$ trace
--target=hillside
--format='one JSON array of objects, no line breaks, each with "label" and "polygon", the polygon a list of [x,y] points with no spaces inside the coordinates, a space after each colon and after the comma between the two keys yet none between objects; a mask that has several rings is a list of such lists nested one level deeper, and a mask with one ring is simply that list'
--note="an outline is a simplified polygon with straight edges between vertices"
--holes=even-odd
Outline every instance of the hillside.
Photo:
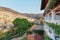
[{"label": "hillside", "polygon": [[44,15],[38,13],[36,14],[32,13],[34,14],[28,13],[22,13],[22,15],[33,18],[38,19],[42,16]]},{"label": "hillside", "polygon": [[32,18],[25,16],[20,13],[13,10],[9,8],[4,7],[0,7],[0,23],[5,23],[9,24],[13,22],[12,21],[16,18],[25,18],[29,20],[32,19]]}]

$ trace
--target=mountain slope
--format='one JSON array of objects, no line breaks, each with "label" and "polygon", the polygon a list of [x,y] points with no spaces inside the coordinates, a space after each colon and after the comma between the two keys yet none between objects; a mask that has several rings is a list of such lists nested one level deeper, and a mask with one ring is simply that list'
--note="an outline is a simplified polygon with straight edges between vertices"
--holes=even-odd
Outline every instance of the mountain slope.
[{"label": "mountain slope", "polygon": [[23,15],[20,13],[13,10],[9,8],[4,7],[0,7],[0,23],[5,23],[9,24],[13,22],[12,21],[16,18],[25,18],[31,21],[30,19],[34,19]]}]

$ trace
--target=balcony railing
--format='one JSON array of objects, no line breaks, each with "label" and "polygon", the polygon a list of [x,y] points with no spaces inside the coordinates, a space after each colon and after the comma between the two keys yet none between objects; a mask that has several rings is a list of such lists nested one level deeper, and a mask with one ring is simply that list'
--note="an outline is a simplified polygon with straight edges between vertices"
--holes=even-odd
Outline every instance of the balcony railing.
[{"label": "balcony railing", "polygon": [[55,23],[60,24],[60,20],[45,20],[45,22],[53,23],[57,24]]}]

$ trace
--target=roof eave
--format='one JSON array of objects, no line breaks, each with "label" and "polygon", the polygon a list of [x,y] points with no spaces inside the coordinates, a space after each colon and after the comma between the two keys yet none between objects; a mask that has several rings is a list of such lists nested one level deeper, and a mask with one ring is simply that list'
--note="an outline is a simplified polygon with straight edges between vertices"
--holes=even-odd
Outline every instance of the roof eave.
[{"label": "roof eave", "polygon": [[45,10],[43,14],[43,17],[50,9],[51,8],[52,8],[54,4],[55,4],[57,0],[49,0],[45,8]]}]

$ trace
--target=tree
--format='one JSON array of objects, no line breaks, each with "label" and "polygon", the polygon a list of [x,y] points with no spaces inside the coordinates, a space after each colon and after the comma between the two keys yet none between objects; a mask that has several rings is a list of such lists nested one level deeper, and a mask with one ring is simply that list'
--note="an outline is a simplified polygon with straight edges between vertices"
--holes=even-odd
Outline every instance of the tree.
[{"label": "tree", "polygon": [[28,30],[26,29],[30,29],[28,28],[32,26],[32,25],[33,24],[27,21],[29,20],[25,19],[16,18],[13,22],[13,24],[17,27],[17,31],[19,34],[23,34]]},{"label": "tree", "polygon": [[4,38],[4,33],[3,35],[2,31],[0,31],[0,40],[3,38]]},{"label": "tree", "polygon": [[11,29],[6,33],[5,37],[6,36],[4,40],[11,40],[11,37],[13,33],[13,30]]}]

